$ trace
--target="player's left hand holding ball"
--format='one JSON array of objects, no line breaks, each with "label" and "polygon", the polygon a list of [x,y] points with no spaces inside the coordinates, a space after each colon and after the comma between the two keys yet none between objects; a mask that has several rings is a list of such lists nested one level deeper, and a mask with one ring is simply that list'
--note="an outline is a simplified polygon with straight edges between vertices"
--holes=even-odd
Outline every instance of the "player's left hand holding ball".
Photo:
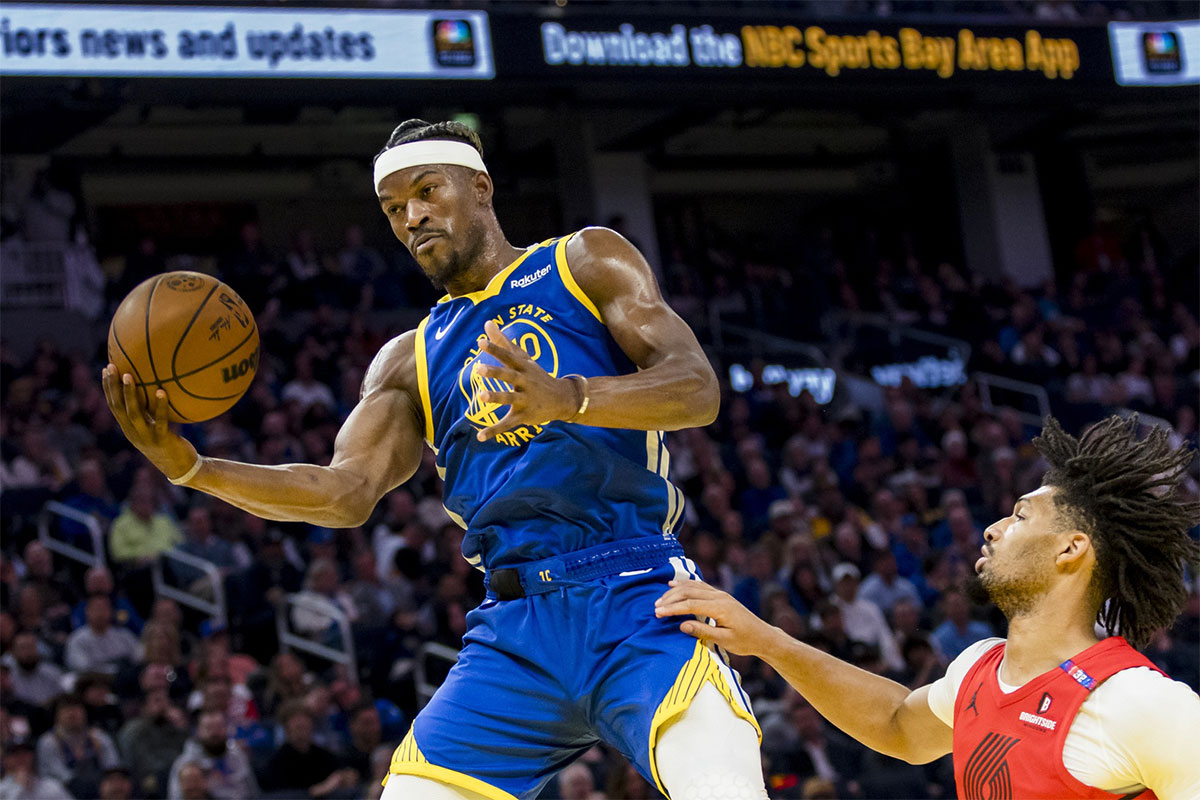
[{"label": "player's left hand holding ball", "polygon": [[481,350],[499,361],[500,365],[482,364],[476,368],[480,376],[504,382],[511,387],[511,391],[483,391],[478,398],[483,403],[509,406],[508,412],[496,424],[478,432],[477,439],[482,441],[521,425],[544,425],[547,421],[571,419],[579,409],[581,400],[577,381],[555,378],[538,365],[523,349],[507,338],[494,321],[489,320],[485,325],[486,340],[481,342]]},{"label": "player's left hand holding ball", "polygon": [[169,478],[183,475],[197,462],[198,454],[192,444],[170,430],[167,423],[168,411],[166,392],[160,388],[155,392],[153,415],[143,405],[131,374],[120,375],[116,366],[110,363],[102,370],[102,383],[107,403],[124,435],[151,463]]},{"label": "player's left hand holding ball", "polygon": [[735,654],[762,656],[770,647],[771,643],[781,632],[756,616],[729,594],[698,580],[672,580],[669,584],[672,588],[655,601],[655,613],[658,618],[693,615],[715,621],[715,626],[696,620],[689,619],[680,625],[681,631],[704,641],[713,643]]}]

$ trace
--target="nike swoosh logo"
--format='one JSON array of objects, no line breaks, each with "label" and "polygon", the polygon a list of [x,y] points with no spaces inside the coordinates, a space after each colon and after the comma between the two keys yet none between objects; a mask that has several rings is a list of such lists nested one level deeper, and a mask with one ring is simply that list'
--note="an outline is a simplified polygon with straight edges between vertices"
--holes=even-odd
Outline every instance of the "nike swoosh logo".
[{"label": "nike swoosh logo", "polygon": [[464,309],[460,308],[450,322],[444,326],[439,326],[435,333],[435,340],[441,340],[443,337],[453,325]]}]

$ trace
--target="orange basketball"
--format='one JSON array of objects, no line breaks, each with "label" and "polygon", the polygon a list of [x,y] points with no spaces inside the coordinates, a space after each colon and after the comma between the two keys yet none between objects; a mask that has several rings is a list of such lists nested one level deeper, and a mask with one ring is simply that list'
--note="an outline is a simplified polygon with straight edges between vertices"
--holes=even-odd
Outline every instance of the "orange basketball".
[{"label": "orange basketball", "polygon": [[259,356],[259,335],[254,318],[243,300],[226,284],[210,276],[196,272],[179,271],[153,276],[135,287],[117,308],[109,329],[108,357],[122,374],[132,374],[148,409],[153,411],[155,391],[160,387],[167,393],[169,421],[177,422],[197,422],[211,419],[230,409],[249,387],[255,375]]}]

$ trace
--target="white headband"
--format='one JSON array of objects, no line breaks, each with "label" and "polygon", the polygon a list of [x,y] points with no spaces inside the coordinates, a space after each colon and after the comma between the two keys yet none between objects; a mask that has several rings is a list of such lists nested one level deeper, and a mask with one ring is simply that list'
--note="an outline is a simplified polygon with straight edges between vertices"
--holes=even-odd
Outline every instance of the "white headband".
[{"label": "white headband", "polygon": [[378,156],[374,163],[374,181],[377,194],[383,179],[395,172],[419,165],[448,164],[464,166],[478,171],[487,172],[486,167],[478,151],[472,146],[463,142],[447,140],[422,140],[398,145],[388,149]]}]

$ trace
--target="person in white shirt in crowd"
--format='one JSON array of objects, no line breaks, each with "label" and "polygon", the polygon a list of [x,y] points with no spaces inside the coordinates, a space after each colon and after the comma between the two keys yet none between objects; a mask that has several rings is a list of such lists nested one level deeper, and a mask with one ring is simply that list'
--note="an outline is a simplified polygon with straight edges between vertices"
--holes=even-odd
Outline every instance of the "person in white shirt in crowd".
[{"label": "person in white shirt in crowd", "polygon": [[122,661],[140,661],[142,654],[142,647],[136,636],[126,628],[116,627],[112,624],[113,610],[110,598],[105,595],[94,595],[88,598],[85,610],[86,624],[73,632],[67,639],[65,651],[65,663],[70,670],[76,672],[108,672],[114,670]]},{"label": "person in white shirt in crowd", "polygon": [[860,576],[859,569],[852,564],[844,562],[835,566],[831,573],[835,592],[830,601],[841,610],[845,631],[850,639],[877,647],[887,670],[902,670],[904,664],[891,631],[881,610],[876,604],[859,596]]},{"label": "person in white shirt in crowd", "polygon": [[52,778],[64,784],[77,797],[97,797],[102,771],[119,763],[119,752],[111,737],[100,729],[88,726],[85,703],[78,695],[64,694],[55,702],[55,720],[53,728],[42,735],[37,742],[37,757],[39,773],[43,778]]}]

